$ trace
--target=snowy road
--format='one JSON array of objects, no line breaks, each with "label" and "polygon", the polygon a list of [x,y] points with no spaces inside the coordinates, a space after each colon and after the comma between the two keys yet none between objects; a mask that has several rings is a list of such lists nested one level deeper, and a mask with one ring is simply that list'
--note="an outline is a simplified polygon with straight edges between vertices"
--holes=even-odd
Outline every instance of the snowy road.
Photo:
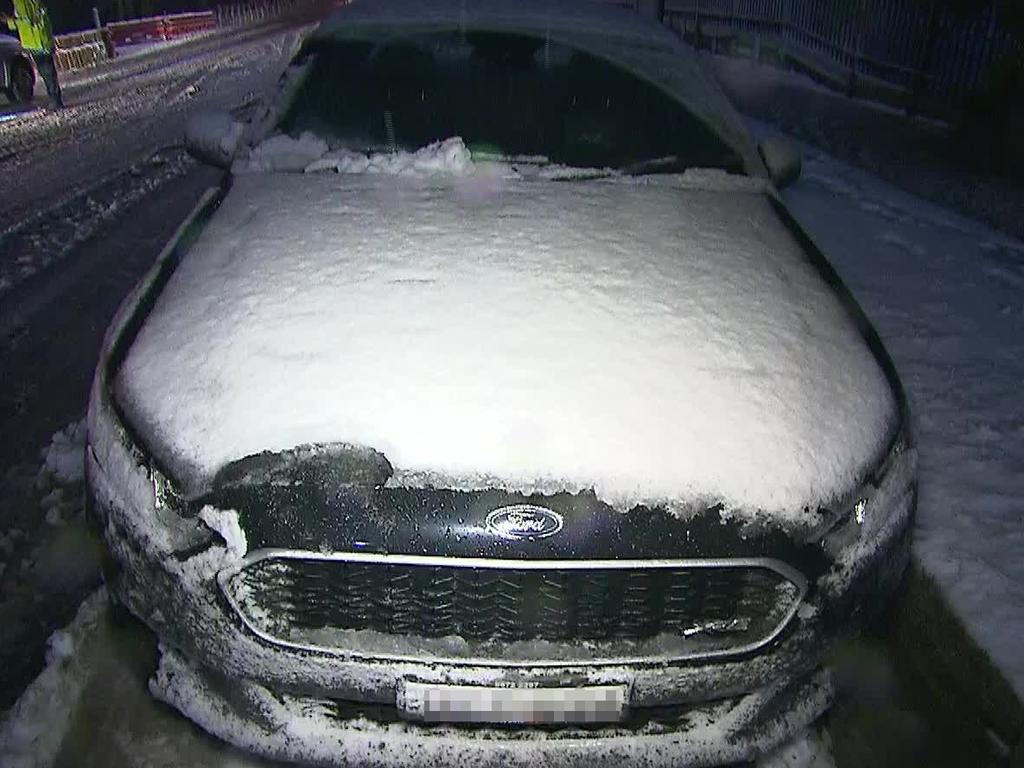
[{"label": "snowy road", "polygon": [[[68,76],[64,89],[67,108],[59,112],[43,109],[21,112],[0,123],[0,297],[63,256],[76,244],[91,236],[99,226],[170,178],[182,175],[192,162],[165,152],[154,165],[149,159],[159,150],[180,145],[185,119],[196,110],[212,106],[239,111],[256,102],[275,82],[298,42],[302,21],[283,21],[265,26],[226,31],[113,62],[110,66]],[[45,97],[37,97],[37,103],[45,105]]]}]

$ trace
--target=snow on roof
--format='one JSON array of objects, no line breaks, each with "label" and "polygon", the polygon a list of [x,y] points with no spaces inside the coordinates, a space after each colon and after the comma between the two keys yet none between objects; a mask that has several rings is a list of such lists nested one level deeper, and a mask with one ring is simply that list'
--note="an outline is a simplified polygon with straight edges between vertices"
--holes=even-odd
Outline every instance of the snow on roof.
[{"label": "snow on roof", "polygon": [[663,502],[678,509],[713,500],[739,511],[765,510],[786,521],[801,521],[802,508],[847,493],[882,449],[897,408],[886,379],[850,318],[779,220],[763,193],[680,188],[667,182],[513,180],[476,173],[420,177],[332,174],[242,174],[168,284],[117,374],[117,393],[127,415],[156,454],[191,492],[198,492],[225,463],[260,452],[322,441],[369,445],[388,456],[400,482],[427,481],[453,488],[502,487],[525,492],[590,489],[619,508]]},{"label": "snow on roof", "polygon": [[695,52],[667,28],[629,9],[590,0],[395,0],[357,0],[334,11],[310,37],[310,43],[328,39],[375,37],[450,29],[468,29],[516,32],[544,37],[612,61],[667,91],[719,134],[744,160],[748,173],[764,175],[763,164],[749,136],[725,95],[700,63]]}]

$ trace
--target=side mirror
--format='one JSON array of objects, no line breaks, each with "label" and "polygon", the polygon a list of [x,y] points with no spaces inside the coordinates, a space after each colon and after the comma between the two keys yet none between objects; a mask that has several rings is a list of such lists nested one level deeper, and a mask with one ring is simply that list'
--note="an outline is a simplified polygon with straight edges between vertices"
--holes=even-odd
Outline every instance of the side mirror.
[{"label": "side mirror", "polygon": [[198,160],[225,169],[230,167],[244,129],[244,124],[235,120],[230,114],[224,111],[213,110],[195,113],[188,120],[185,127],[185,149]]},{"label": "side mirror", "polygon": [[800,175],[802,167],[802,157],[800,149],[795,142],[781,136],[772,136],[763,140],[759,145],[759,151],[771,178],[776,187],[781,189],[797,180]]}]

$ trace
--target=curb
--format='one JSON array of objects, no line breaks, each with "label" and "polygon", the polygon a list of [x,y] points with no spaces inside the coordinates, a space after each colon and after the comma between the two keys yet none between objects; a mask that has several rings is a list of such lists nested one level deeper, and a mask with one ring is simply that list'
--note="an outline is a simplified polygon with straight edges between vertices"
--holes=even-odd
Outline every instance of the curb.
[{"label": "curb", "polygon": [[1012,768],[1024,768],[1024,705],[1004,675],[971,636],[961,619],[956,615],[932,577],[913,559],[888,617],[886,632],[898,668],[907,684],[909,694],[929,711],[938,726],[963,736],[983,753],[988,753]]}]

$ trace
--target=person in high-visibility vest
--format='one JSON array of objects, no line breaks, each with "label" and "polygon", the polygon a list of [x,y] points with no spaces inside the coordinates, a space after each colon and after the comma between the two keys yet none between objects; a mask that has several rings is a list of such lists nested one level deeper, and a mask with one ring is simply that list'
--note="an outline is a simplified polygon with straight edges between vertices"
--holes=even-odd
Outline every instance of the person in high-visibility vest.
[{"label": "person in high-visibility vest", "polygon": [[37,0],[14,0],[14,17],[4,16],[3,20],[10,29],[16,31],[23,47],[33,58],[43,80],[52,104],[59,109],[64,106],[54,58],[54,39],[46,8]]}]

